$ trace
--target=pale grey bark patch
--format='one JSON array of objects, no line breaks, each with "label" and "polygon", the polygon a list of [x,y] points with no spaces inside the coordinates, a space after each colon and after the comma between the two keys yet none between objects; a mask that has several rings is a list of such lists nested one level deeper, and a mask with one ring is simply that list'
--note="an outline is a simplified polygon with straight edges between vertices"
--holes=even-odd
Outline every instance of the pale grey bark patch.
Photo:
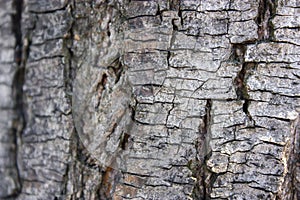
[{"label": "pale grey bark patch", "polygon": [[299,1],[271,0],[228,0],[208,1],[174,0],[170,1],[74,0],[25,0],[20,0],[0,2],[1,29],[0,72],[0,199],[7,199],[299,199],[299,72]]}]

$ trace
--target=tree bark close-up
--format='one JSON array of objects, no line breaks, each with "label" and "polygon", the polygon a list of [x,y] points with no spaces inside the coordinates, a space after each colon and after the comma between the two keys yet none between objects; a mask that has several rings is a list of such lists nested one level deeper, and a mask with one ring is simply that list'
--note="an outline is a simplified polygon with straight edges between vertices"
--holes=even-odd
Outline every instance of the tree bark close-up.
[{"label": "tree bark close-up", "polygon": [[206,199],[255,200],[300,200],[300,0],[0,0],[1,31],[0,50],[0,199],[7,200],[124,200],[202,200]]}]

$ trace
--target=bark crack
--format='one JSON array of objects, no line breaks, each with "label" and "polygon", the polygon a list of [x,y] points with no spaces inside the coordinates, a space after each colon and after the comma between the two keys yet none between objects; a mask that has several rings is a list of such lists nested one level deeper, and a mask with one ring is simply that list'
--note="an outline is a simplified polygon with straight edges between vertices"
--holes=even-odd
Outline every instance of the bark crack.
[{"label": "bark crack", "polygon": [[272,24],[271,19],[275,16],[276,6],[276,1],[274,0],[260,0],[258,10],[258,14],[256,18],[256,22],[258,26],[258,30],[257,32],[259,41],[272,40],[273,36],[274,29]]},{"label": "bark crack", "polygon": [[[290,143],[291,147],[288,153],[286,151],[284,156],[289,159],[287,160],[286,161],[286,165],[285,174],[282,186],[281,187],[277,196],[277,199],[282,199],[283,197],[287,197],[287,196],[293,199],[300,199],[299,181],[297,177],[299,172],[300,164],[300,153],[299,155],[300,145],[299,141],[300,137],[300,120],[299,115],[296,120],[292,122],[292,134]],[[288,146],[284,148],[288,148]]]},{"label": "bark crack", "polygon": [[[15,189],[12,194],[9,195],[9,197],[17,197],[21,193],[22,187],[22,183],[19,166],[18,161],[19,151],[19,147],[21,144],[21,135],[26,125],[25,120],[23,102],[23,89],[25,72],[25,68],[26,60],[23,55],[23,46],[21,26],[23,4],[23,0],[13,0],[13,6],[16,12],[12,16],[12,31],[14,35],[15,39],[15,46],[14,59],[16,66],[16,71],[14,75],[12,87],[13,88],[14,108],[15,116],[13,125],[15,152],[15,167],[16,173],[15,182]],[[24,48],[25,53],[26,52],[27,48]]]},{"label": "bark crack", "polygon": [[99,193],[100,197],[101,200],[112,200],[116,185],[116,183],[118,183],[121,177],[121,172],[117,170],[112,168],[113,167],[108,166],[103,173],[101,185],[99,189]]},{"label": "bark crack", "polygon": [[193,161],[189,161],[188,166],[188,167],[193,173],[193,175],[196,179],[197,180],[194,187],[192,195],[193,199],[203,199],[201,200],[209,199],[208,195],[209,193],[209,189],[212,184],[208,184],[206,181],[207,177],[210,177],[209,172],[206,165],[206,161],[210,156],[209,146],[207,143],[209,140],[210,129],[211,123],[211,116],[212,102],[211,98],[206,100],[205,110],[205,114],[202,118],[199,129],[199,134],[200,134],[197,142],[196,143],[197,156],[194,164]]},{"label": "bark crack", "polygon": [[233,45],[231,59],[235,62],[236,62],[242,66],[240,71],[238,72],[236,77],[234,79],[234,85],[236,93],[237,99],[238,100],[244,100],[243,104],[242,109],[246,116],[245,123],[247,127],[253,127],[255,126],[255,122],[252,117],[248,109],[250,104],[251,103],[249,93],[248,95],[247,79],[250,73],[249,71],[255,68],[257,64],[256,63],[248,62],[244,62],[244,57],[246,49],[247,48],[243,45]]}]

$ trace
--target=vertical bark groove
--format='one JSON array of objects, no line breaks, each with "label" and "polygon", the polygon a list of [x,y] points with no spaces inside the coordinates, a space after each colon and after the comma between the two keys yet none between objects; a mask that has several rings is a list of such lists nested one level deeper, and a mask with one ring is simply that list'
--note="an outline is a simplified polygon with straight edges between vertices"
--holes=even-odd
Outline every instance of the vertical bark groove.
[{"label": "vertical bark groove", "polygon": [[14,56],[16,67],[17,68],[13,79],[12,88],[13,88],[14,106],[15,117],[13,126],[13,130],[15,150],[15,160],[16,180],[15,178],[16,184],[16,188],[14,192],[9,197],[17,197],[20,193],[22,189],[22,183],[20,171],[18,163],[19,150],[21,143],[21,135],[26,124],[23,105],[24,103],[23,94],[23,90],[25,71],[25,63],[23,53],[23,46],[21,26],[22,15],[23,5],[23,0],[13,0],[13,6],[16,12],[12,16],[12,31],[14,35],[15,39],[15,49]]},{"label": "vertical bark groove", "polygon": [[262,41],[267,40],[272,40],[274,37],[274,33],[273,26],[271,20],[274,16],[276,11],[276,7],[277,1],[275,0],[260,0],[258,10],[258,15],[256,19],[256,21],[258,25],[258,40]]}]

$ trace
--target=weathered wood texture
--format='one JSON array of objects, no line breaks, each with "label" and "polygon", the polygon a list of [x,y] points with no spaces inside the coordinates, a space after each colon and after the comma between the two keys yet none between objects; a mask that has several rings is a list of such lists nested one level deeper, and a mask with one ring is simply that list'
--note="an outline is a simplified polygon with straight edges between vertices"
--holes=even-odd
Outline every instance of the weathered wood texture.
[{"label": "weathered wood texture", "polygon": [[0,53],[0,199],[115,199],[153,200],[198,199],[278,199],[293,200],[300,199],[300,124],[299,120],[300,86],[300,2],[296,0],[153,0],[146,1],[135,0],[0,0],[1,28]]}]

